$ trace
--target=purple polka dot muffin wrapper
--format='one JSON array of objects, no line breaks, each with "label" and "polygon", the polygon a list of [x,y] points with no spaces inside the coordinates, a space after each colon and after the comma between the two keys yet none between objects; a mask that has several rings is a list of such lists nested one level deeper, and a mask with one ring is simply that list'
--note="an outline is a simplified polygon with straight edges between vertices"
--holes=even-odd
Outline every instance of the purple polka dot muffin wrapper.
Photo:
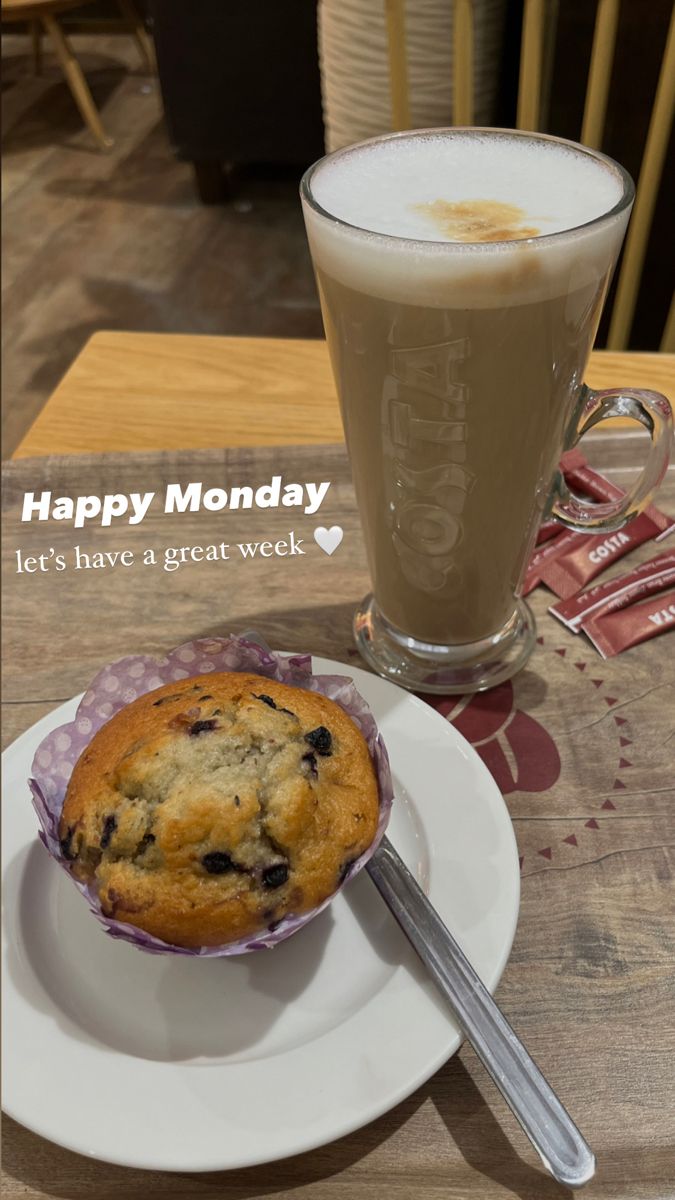
[{"label": "purple polka dot muffin wrapper", "polygon": [[[299,930],[328,906],[347,881],[353,878],[371,858],[385,834],[393,799],[393,788],[387,752],[370,709],[348,676],[312,674],[311,655],[286,656],[272,652],[256,634],[223,638],[198,639],[179,646],[160,659],[142,655],[128,656],[104,667],[93,680],[79,704],[74,720],[53,730],[43,739],[34,757],[29,783],[40,826],[39,836],[51,856],[59,863],[88,901],[91,911],[111,937],[123,939],[150,953],[168,953],[208,957],[230,956],[273,947]],[[341,886],[319,906],[300,916],[288,915],[271,931],[216,947],[186,948],[174,946],[130,925],[104,916],[95,889],[75,878],[61,849],[58,828],[67,786],[75,764],[98,730],[114,715],[138,697],[169,683],[212,672],[235,672],[254,673],[290,685],[321,693],[340,705],[362,731],[375,766],[379,787],[380,817],[374,841],[351,866]]]}]

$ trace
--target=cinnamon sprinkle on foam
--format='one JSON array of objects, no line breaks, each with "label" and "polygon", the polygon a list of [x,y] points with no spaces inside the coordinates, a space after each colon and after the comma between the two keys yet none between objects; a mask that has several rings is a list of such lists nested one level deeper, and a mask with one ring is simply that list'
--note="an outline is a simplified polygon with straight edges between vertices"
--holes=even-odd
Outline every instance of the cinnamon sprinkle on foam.
[{"label": "cinnamon sprinkle on foam", "polygon": [[411,209],[419,213],[433,223],[442,235],[449,240],[463,242],[490,242],[518,240],[539,236],[539,228],[524,225],[527,215],[523,209],[516,205],[490,200],[471,200],[454,202],[438,199],[432,202],[410,205]]}]

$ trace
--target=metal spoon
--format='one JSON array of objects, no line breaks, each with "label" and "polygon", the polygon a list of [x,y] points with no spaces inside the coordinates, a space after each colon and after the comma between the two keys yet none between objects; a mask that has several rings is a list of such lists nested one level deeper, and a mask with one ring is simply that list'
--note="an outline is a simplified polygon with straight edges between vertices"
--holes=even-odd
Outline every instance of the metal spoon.
[{"label": "metal spoon", "polygon": [[595,1156],[566,1110],[512,1029],[447,928],[406,866],[385,837],[367,867],[368,873],[400,926],[450,1006],[458,1023],[552,1176],[564,1186],[576,1188],[586,1184],[595,1174]]}]

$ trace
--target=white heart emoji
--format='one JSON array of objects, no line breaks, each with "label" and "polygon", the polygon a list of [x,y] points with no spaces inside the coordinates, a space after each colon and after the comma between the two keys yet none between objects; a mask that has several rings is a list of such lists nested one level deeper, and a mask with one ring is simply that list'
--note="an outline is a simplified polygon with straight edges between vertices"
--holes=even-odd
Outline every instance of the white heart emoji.
[{"label": "white heart emoji", "polygon": [[328,529],[324,527],[319,527],[314,530],[314,538],[320,548],[328,555],[332,555],[342,542],[344,534],[341,527],[334,525]]}]

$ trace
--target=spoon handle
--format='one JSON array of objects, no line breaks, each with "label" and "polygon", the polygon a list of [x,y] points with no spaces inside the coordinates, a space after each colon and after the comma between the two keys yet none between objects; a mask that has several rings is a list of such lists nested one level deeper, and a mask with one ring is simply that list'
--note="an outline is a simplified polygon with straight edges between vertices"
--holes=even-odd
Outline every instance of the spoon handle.
[{"label": "spoon handle", "polygon": [[470,964],[459,946],[418,884],[388,840],[384,839],[367,867],[371,878],[438,988],[448,1002],[459,1025],[540,1156],[544,1165],[555,1179],[570,1188],[581,1187],[594,1176],[595,1157],[582,1135]]}]

